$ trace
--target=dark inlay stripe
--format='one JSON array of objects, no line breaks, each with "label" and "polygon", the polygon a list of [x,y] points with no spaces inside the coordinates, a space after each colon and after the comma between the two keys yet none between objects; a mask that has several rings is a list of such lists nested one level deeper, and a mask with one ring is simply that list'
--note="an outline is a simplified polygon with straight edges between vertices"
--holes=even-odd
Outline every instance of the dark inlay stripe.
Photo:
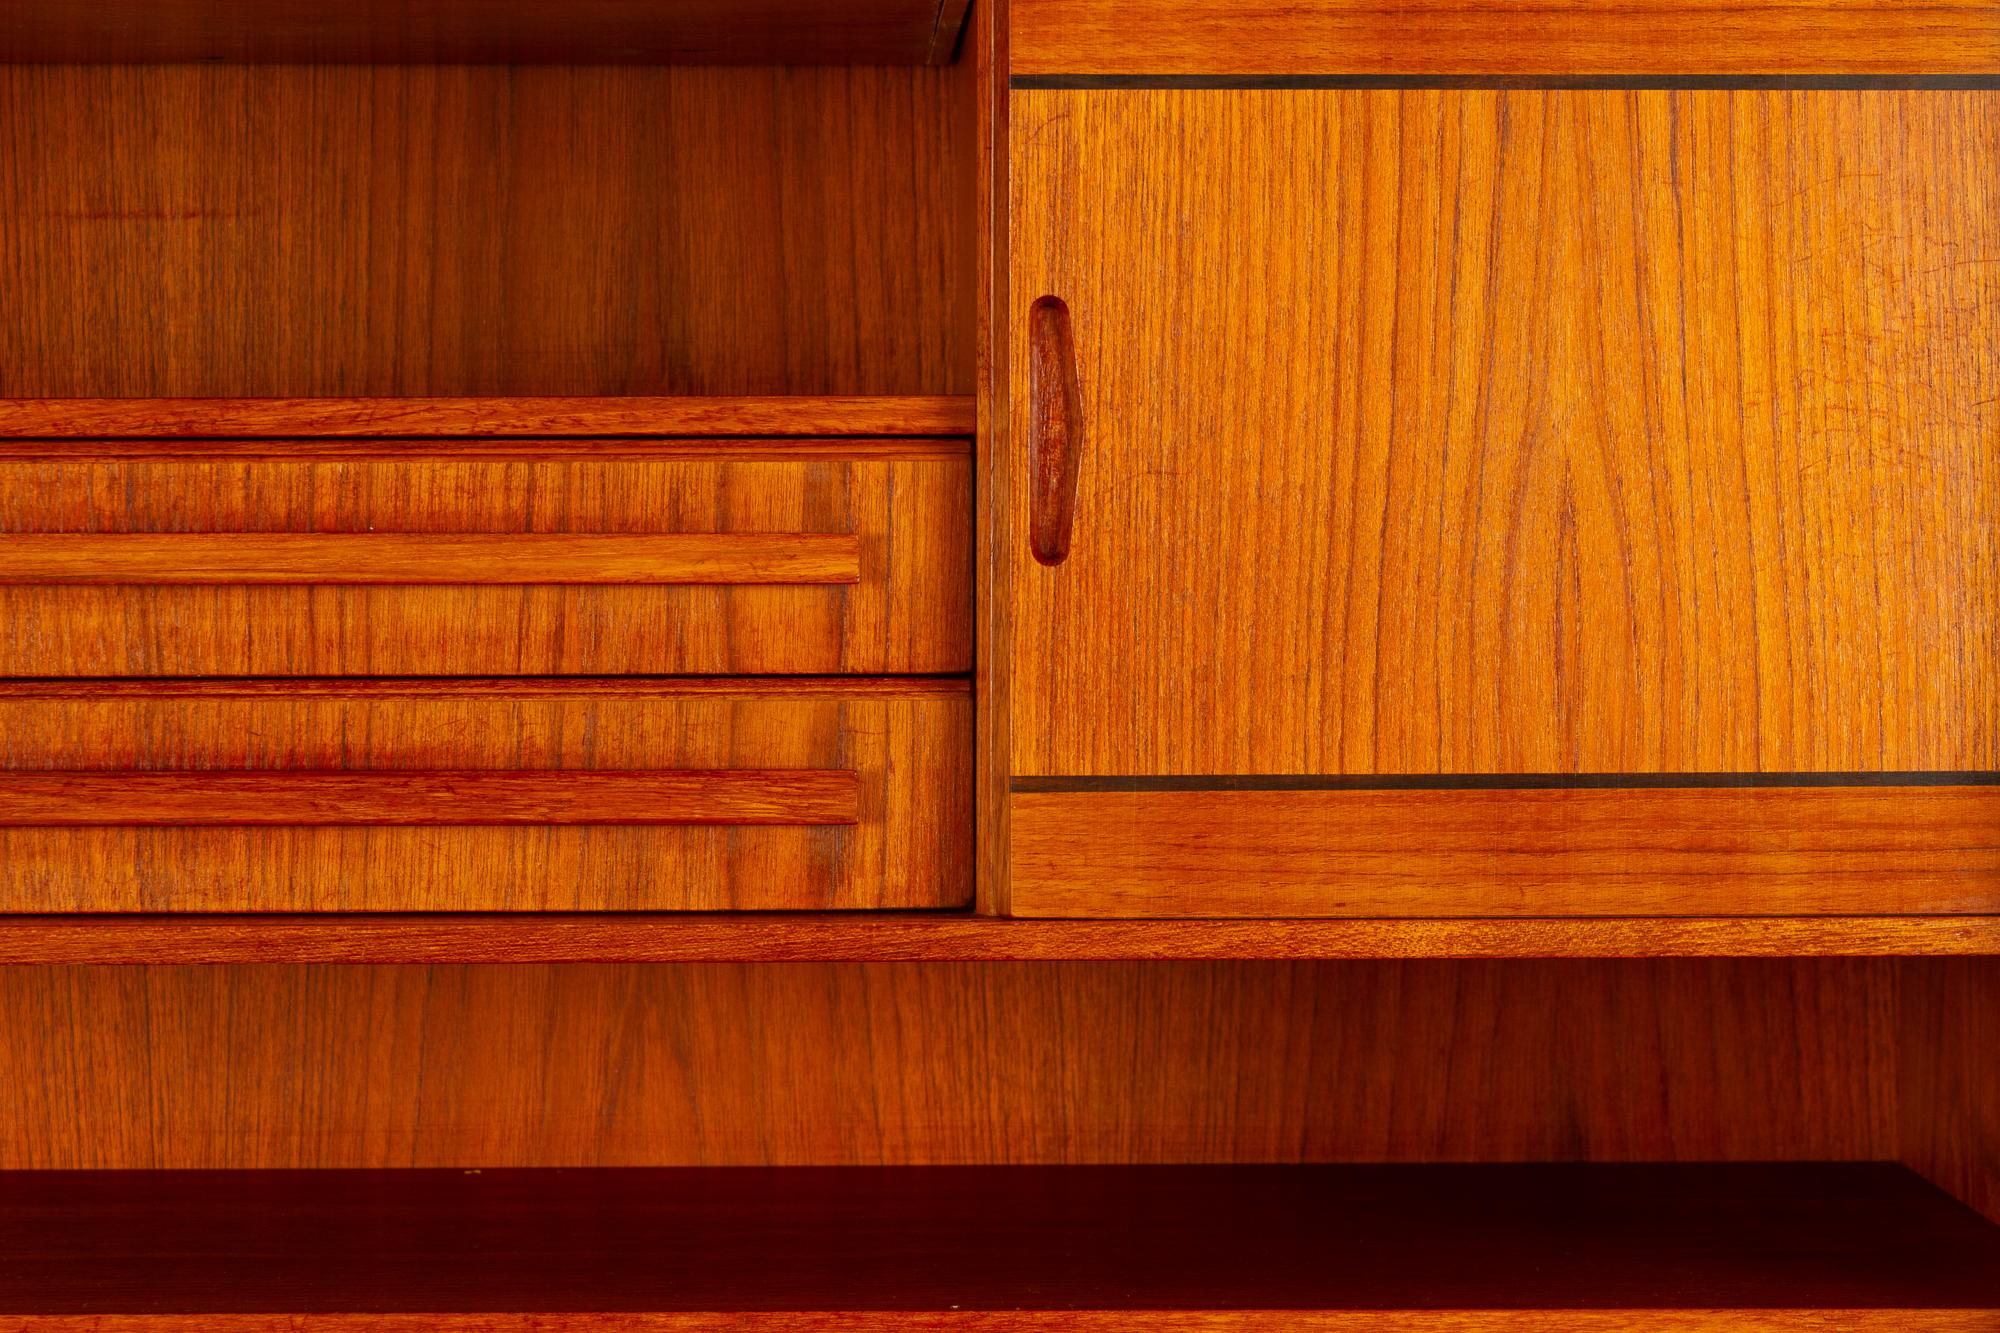
[{"label": "dark inlay stripe", "polygon": [[1519,790],[1569,788],[1606,789],[1906,787],[2000,786],[2000,771],[1885,771],[1881,772],[1477,774],[1262,775],[1190,775],[1015,777],[1009,789],[1016,793],[1220,791]]},{"label": "dark inlay stripe", "polygon": [[1301,90],[1324,89],[1399,90],[1704,90],[1727,91],[1912,90],[1959,91],[2000,89],[2000,73],[1971,75],[1560,75],[1389,75],[1375,74],[1329,75],[1071,74],[1016,75],[1009,81],[1013,90],[1213,89],[1218,90]]}]

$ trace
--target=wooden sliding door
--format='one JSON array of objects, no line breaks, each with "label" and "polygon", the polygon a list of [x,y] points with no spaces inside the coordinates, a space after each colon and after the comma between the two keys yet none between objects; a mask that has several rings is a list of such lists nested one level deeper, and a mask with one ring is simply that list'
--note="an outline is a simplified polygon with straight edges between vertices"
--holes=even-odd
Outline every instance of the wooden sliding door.
[{"label": "wooden sliding door", "polygon": [[[1195,90],[1018,90],[1013,97],[1012,318],[1017,487],[1011,565],[1015,911],[1042,914],[1994,911],[2000,898],[2000,394],[2000,95],[1977,91]],[[1029,542],[1061,529],[1059,554]]]}]

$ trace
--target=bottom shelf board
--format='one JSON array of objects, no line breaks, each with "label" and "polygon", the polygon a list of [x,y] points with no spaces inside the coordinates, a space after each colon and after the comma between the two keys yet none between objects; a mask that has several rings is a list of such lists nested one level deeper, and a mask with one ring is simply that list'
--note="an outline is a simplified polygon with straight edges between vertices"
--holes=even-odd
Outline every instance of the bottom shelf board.
[{"label": "bottom shelf board", "polygon": [[1215,1328],[1741,1328],[1992,1329],[2000,1325],[2000,1228],[1900,1165],[1812,1164],[785,1168],[0,1173],[0,1329],[674,1329],[722,1327]]}]

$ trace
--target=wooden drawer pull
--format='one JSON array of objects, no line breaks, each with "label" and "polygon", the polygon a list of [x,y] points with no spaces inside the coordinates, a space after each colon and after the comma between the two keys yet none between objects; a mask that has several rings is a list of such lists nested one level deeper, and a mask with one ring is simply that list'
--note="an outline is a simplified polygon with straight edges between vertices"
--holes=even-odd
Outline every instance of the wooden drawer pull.
[{"label": "wooden drawer pull", "polygon": [[858,823],[858,776],[840,770],[597,771],[257,771],[0,772],[0,826],[179,826],[713,824],[832,825]]},{"label": "wooden drawer pull", "polygon": [[1070,318],[1067,306],[1059,297],[1045,296],[1034,302],[1029,315],[1029,366],[1031,481],[1030,545],[1034,558],[1043,565],[1057,566],[1068,556],[1074,520],[1082,430]]},{"label": "wooden drawer pull", "polygon": [[358,534],[0,534],[0,584],[851,584],[860,582],[860,538],[849,534],[662,534],[658,535]]}]

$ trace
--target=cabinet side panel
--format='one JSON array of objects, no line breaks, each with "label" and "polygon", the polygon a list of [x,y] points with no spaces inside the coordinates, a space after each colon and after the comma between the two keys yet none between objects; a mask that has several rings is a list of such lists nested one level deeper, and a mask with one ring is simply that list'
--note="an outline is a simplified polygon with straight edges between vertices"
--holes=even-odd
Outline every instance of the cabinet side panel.
[{"label": "cabinet side panel", "polygon": [[2000,1222],[2000,959],[1984,958],[1933,962],[1908,961],[1902,964],[1899,1099],[1903,1161],[1985,1214]]}]

